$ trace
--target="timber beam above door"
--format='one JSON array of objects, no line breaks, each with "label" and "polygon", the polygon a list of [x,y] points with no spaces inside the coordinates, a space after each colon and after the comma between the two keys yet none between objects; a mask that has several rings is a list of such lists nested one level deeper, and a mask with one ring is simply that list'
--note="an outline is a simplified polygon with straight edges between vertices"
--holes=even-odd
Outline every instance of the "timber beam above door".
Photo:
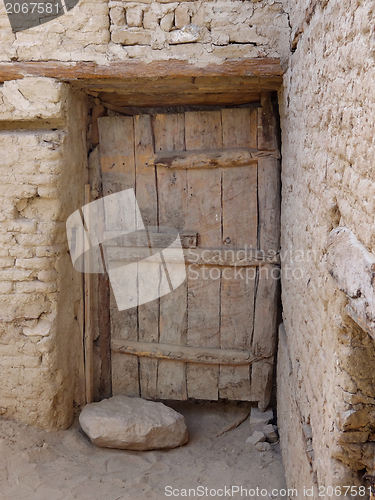
[{"label": "timber beam above door", "polygon": [[235,77],[259,77],[263,79],[272,79],[280,84],[283,72],[281,66],[280,59],[274,58],[250,58],[238,60],[228,60],[220,64],[209,64],[205,66],[197,66],[186,61],[169,60],[165,61],[154,61],[150,63],[146,63],[139,61],[125,61],[103,65],[91,62],[63,62],[57,61],[7,62],[0,63],[0,82],[18,79],[30,76],[38,76],[54,78],[64,81],[85,80],[117,80],[118,82],[136,78],[168,78],[191,77],[218,77],[222,76]]},{"label": "timber beam above door", "polygon": [[219,64],[210,64],[206,66],[197,66],[186,61],[155,61],[148,63],[132,60],[102,65],[86,62],[68,63],[55,61],[15,62],[0,63],[0,82],[20,79],[31,76],[54,78],[62,82],[66,82],[100,100],[105,107],[116,112],[122,112],[122,107],[159,107],[189,105],[212,105],[225,106],[260,102],[261,92],[278,91],[282,84],[283,73],[280,60],[275,58],[250,58],[239,60],[229,60]]}]

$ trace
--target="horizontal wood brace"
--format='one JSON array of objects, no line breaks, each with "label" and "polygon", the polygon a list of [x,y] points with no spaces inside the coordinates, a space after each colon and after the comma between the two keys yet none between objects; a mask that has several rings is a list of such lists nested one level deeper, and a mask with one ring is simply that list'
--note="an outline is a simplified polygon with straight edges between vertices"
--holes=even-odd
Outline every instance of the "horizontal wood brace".
[{"label": "horizontal wood brace", "polygon": [[235,148],[231,149],[216,150],[169,152],[157,153],[147,160],[146,164],[152,167],[164,167],[174,169],[197,169],[220,168],[236,167],[245,166],[251,164],[256,164],[261,158],[273,158],[280,159],[280,154],[278,150],[272,151],[261,151],[256,149],[244,148]]},{"label": "horizontal wood brace", "polygon": [[[280,265],[280,257],[272,252],[268,254],[264,252],[235,249],[231,250],[227,249],[212,249],[190,248],[183,250],[184,260],[185,264],[201,266],[246,267],[252,267],[268,265]],[[106,255],[108,260],[115,261],[135,262],[150,257],[151,253],[149,247],[136,247],[106,246]],[[164,252],[165,248],[152,248],[153,262],[163,263],[160,256],[157,260],[157,253],[162,252],[164,261],[168,263],[182,263],[181,253],[174,249]]]},{"label": "horizontal wood brace", "polygon": [[141,342],[119,339],[112,339],[111,343],[112,351],[117,353],[130,354],[142,357],[154,358],[175,361],[219,365],[217,364],[234,366],[249,365],[256,361],[269,358],[255,356],[250,350],[226,349],[199,347],[181,346],[165,344],[145,342]]},{"label": "horizontal wood brace", "polygon": [[[149,247],[148,242],[150,242],[153,249],[155,247],[161,249],[170,246],[177,237],[177,230],[173,230],[169,233],[167,232],[169,228],[160,227],[150,228],[146,230],[140,230],[136,232],[128,233],[124,231],[122,236],[121,231],[105,231],[103,235],[104,239],[109,247],[112,239],[115,246],[126,247]],[[197,246],[198,234],[196,231],[180,230],[179,232],[180,241],[183,248],[194,248]],[[160,228],[160,233],[155,231]]]},{"label": "horizontal wood brace", "polygon": [[[217,105],[211,104],[193,105],[172,105],[169,107],[137,107],[124,105],[122,106],[107,102],[103,98],[111,98],[109,94],[103,94],[104,97],[100,99],[100,104],[109,109],[126,116],[131,116],[143,114],[175,114],[188,112],[209,111],[220,111],[223,109],[258,109],[262,107],[260,99],[255,101],[250,101],[243,104],[225,104]],[[224,96],[228,95],[229,90],[226,92],[214,93],[215,87],[204,89],[191,89],[185,93],[181,91],[177,93],[182,97],[185,96],[187,102],[190,100],[192,95],[197,95],[201,94],[208,100],[210,95],[211,99],[220,99],[220,96]],[[122,100],[129,99],[129,95],[134,95],[136,92],[134,90],[130,93],[126,95],[123,91],[120,95],[113,93],[115,102]],[[245,94],[248,99],[253,98],[252,94]],[[230,89],[231,93],[236,90]],[[142,94],[136,93],[140,95],[145,99]],[[163,95],[159,90],[159,95]],[[171,96],[170,92],[167,96]]]}]

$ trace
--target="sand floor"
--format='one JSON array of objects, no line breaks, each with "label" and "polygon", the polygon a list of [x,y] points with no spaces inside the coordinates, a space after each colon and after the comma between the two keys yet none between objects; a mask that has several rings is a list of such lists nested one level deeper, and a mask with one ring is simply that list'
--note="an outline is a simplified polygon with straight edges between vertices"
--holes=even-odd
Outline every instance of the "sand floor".
[{"label": "sand floor", "polygon": [[[276,491],[285,488],[284,472],[278,443],[269,452],[258,452],[253,445],[245,442],[249,434],[249,418],[237,428],[217,437],[218,432],[244,412],[244,406],[214,403],[198,404],[177,403],[172,406],[185,416],[190,436],[188,444],[177,449],[165,451],[138,452],[102,449],[92,444],[84,434],[77,421],[69,430],[50,433],[0,418],[0,499],[27,500],[156,500],[171,498],[231,498],[235,499],[264,498],[287,498]],[[236,493],[236,486],[252,491]]]}]

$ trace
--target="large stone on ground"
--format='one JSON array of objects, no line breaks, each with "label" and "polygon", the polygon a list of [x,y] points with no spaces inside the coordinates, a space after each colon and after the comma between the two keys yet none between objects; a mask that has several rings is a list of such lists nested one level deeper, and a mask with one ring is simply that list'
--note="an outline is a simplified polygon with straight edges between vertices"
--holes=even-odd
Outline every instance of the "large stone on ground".
[{"label": "large stone on ground", "polygon": [[101,447],[134,450],[147,450],[173,448],[180,446],[186,443],[188,439],[188,433],[184,418],[181,414],[163,404],[144,400],[140,398],[134,398],[118,395],[103,401],[86,405],[80,415],[79,420],[83,430],[95,444]]}]

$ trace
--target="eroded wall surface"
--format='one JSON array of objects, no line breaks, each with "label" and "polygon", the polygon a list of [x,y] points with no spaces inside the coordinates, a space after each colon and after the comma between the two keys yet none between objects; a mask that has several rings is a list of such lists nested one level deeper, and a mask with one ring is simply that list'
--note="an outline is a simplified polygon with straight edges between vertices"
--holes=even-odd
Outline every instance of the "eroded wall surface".
[{"label": "eroded wall surface", "polygon": [[1,146],[0,169],[1,174],[0,223],[0,413],[6,417],[14,417],[21,421],[47,428],[67,427],[72,421],[74,400],[80,405],[84,393],[82,373],[82,332],[81,276],[72,269],[66,238],[65,222],[70,213],[82,204],[86,159],[85,129],[86,113],[85,98],[70,91],[68,85],[44,78],[26,78],[22,80],[6,82],[0,89],[0,142]]},{"label": "eroded wall surface", "polygon": [[[282,254],[283,266],[282,293],[285,336],[280,336],[278,387],[279,418],[288,484],[300,487],[304,485],[327,486],[360,484],[359,479],[365,469],[371,470],[374,465],[375,441],[375,344],[371,337],[352,320],[344,310],[349,298],[331,276],[327,255],[329,232],[338,227],[346,227],[370,253],[375,254],[374,207],[375,200],[374,141],[375,93],[374,37],[375,7],[372,1],[343,0],[339,1],[309,2],[289,2],[291,25],[295,51],[290,57],[280,101],[283,148],[282,200]],[[363,267],[361,262],[352,259],[347,270],[352,272]],[[301,456],[301,448],[306,455],[297,468],[292,457]]]}]

